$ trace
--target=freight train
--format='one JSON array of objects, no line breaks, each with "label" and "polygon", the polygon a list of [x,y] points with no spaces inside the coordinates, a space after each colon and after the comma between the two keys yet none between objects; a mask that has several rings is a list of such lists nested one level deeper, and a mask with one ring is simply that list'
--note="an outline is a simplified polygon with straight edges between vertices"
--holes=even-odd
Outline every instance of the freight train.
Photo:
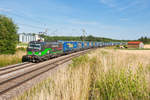
[{"label": "freight train", "polygon": [[117,45],[121,45],[124,43],[118,42],[90,42],[84,41],[86,42],[78,41],[65,41],[49,42],[33,41],[32,41],[28,44],[27,51],[27,55],[23,56],[22,58],[22,62],[39,62],[47,60],[53,58],[63,55],[64,55],[74,52],[81,51],[86,49],[102,47],[109,46]]}]

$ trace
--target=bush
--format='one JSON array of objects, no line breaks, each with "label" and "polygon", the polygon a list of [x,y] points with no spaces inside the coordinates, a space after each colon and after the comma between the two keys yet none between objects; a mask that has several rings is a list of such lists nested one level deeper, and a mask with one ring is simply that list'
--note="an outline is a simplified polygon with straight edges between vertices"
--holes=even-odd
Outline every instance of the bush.
[{"label": "bush", "polygon": [[122,46],[125,48],[128,48],[127,45]]},{"label": "bush", "polygon": [[17,48],[17,51],[26,51],[27,49],[28,48],[19,47],[21,48]]},{"label": "bush", "polygon": [[76,67],[83,64],[88,62],[88,60],[89,60],[87,55],[82,55],[84,56],[77,57],[72,59],[73,63],[72,61],[72,67]]},{"label": "bush", "polygon": [[120,48],[120,45],[116,45],[116,48]]}]

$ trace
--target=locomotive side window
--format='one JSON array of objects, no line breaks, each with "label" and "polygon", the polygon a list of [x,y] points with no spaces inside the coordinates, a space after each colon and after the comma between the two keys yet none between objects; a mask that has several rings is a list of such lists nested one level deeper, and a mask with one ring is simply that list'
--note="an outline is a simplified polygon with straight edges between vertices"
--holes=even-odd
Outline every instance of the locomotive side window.
[{"label": "locomotive side window", "polygon": [[58,48],[60,46],[57,44],[52,44],[51,47],[54,48]]},{"label": "locomotive side window", "polygon": [[80,47],[81,49],[82,44],[80,41],[78,44],[79,49]]},{"label": "locomotive side window", "polygon": [[62,43],[59,43],[59,48],[62,48]]}]

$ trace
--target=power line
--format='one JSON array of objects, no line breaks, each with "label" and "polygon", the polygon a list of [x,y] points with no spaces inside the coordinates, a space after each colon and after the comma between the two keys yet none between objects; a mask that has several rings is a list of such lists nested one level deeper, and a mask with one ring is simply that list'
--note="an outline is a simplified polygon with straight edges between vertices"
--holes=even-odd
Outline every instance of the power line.
[{"label": "power line", "polygon": [[33,25],[26,24],[20,23],[15,23],[17,24],[27,26],[27,27],[39,29],[39,28],[42,29],[46,29],[43,27],[41,27]]},{"label": "power line", "polygon": [[[43,26],[46,26],[46,24],[44,24],[41,22],[37,20],[34,19],[36,18],[32,18],[28,16],[23,16],[26,14],[17,14],[12,12],[6,11],[7,14],[10,15],[20,18],[26,20],[38,23],[39,24],[43,24]],[[43,27],[33,25],[21,23],[16,22],[18,23],[16,24],[27,26],[27,27],[39,29],[40,28],[41,29],[45,29],[46,27],[45,28]]]},{"label": "power line", "polygon": [[[11,12],[7,11],[6,13],[9,15],[12,15],[22,19],[29,20],[33,22],[35,22],[39,24],[41,24],[45,27],[35,26],[37,25],[26,24],[18,22],[16,22],[16,24],[25,26],[36,29],[40,29],[44,30],[44,31],[40,33],[44,33],[46,35],[49,29],[47,27],[46,29],[46,24],[45,24],[38,20],[35,20],[35,18],[32,18],[28,16],[25,16],[25,14],[18,14]],[[56,28],[56,30],[51,32],[51,34],[56,35],[56,34],[58,30]]]},{"label": "power line", "polygon": [[13,15],[19,18],[26,19],[24,20],[29,20],[33,22],[39,23],[44,25],[44,23],[40,22],[42,21],[37,20],[34,18],[29,17],[28,15],[18,14],[11,12],[5,12],[11,15]]}]

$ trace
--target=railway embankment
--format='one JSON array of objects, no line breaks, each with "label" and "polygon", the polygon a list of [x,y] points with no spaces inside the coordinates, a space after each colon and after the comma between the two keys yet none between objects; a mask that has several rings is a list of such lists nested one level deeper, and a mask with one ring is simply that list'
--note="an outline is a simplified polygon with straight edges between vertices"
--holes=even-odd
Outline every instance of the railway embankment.
[{"label": "railway embankment", "polygon": [[59,69],[62,65],[67,63],[71,61],[74,57],[77,57],[90,51],[92,50],[85,50],[83,51],[77,52],[66,55],[53,59],[44,62],[38,63],[25,63],[19,64],[15,66],[10,66],[2,68],[0,68],[0,100],[7,100],[11,99],[16,96],[19,95],[25,91],[29,89],[36,84],[48,77],[47,75],[50,75],[51,73],[55,73],[55,69]]},{"label": "railway embankment", "polygon": [[88,100],[86,99],[93,100],[139,100],[137,99],[144,100],[149,100],[150,98],[150,62],[149,51],[139,51],[135,53],[134,54],[135,50],[130,51],[126,50],[102,49],[98,49],[86,55],[75,58],[69,63],[60,69],[53,71],[53,75],[52,72],[47,79],[34,86],[20,96],[19,96],[13,99],[16,100],[69,100]]}]

